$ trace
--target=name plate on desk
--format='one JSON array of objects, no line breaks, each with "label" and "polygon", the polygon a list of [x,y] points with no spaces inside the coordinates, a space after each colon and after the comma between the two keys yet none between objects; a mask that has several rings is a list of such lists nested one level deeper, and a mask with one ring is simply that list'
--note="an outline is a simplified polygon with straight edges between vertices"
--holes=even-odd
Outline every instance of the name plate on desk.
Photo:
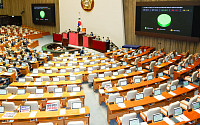
[{"label": "name plate on desk", "polygon": [[29,117],[35,117],[35,116],[37,113],[37,111],[32,111],[29,115]]},{"label": "name plate on desk", "polygon": [[158,95],[153,97],[157,99],[157,100],[161,100],[165,99],[165,97],[161,95]]},{"label": "name plate on desk", "polygon": [[123,74],[125,76],[129,76],[127,74]]},{"label": "name plate on desk", "polygon": [[117,107],[124,108],[127,106],[123,103],[118,103],[117,105],[119,106]]},{"label": "name plate on desk", "polygon": [[49,85],[50,83],[51,82],[46,82],[45,85]]},{"label": "name plate on desk", "polygon": [[61,115],[65,115],[66,113],[66,109],[60,109],[59,115],[60,114]]},{"label": "name plate on desk", "polygon": [[29,85],[30,83],[31,82],[27,82],[23,85]]},{"label": "name plate on desk", "polygon": [[144,109],[144,107],[142,106],[136,106],[138,107],[134,107],[134,109],[135,111]]},{"label": "name plate on desk", "polygon": [[81,108],[80,110],[79,108],[79,113],[81,114],[85,113],[85,108]]},{"label": "name plate on desk", "polygon": [[12,95],[8,97],[8,99],[12,99],[17,95]]},{"label": "name plate on desk", "polygon": [[170,94],[174,96],[176,95],[176,94],[170,91],[171,92],[167,92]]}]

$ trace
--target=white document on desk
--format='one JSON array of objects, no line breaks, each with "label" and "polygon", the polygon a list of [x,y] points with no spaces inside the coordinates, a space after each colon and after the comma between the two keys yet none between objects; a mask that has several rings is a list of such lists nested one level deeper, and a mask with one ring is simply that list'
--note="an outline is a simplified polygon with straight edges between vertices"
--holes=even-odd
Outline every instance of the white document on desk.
[{"label": "white document on desk", "polygon": [[38,74],[30,74],[30,76],[38,76]]},{"label": "white document on desk", "polygon": [[167,78],[161,77],[160,78],[164,80]]},{"label": "white document on desk", "polygon": [[140,125],[148,125],[147,122],[141,122]]},{"label": "white document on desk", "polygon": [[175,61],[178,59],[171,59]]},{"label": "white document on desk", "polygon": [[175,117],[176,119],[180,121],[180,122],[184,121],[188,122],[186,121],[190,121],[190,119],[189,119],[183,114],[181,115],[180,115],[177,117]]},{"label": "white document on desk", "polygon": [[100,78],[102,80],[106,80],[104,78]]},{"label": "white document on desk", "polygon": [[77,93],[73,92],[68,94],[71,96],[77,95],[75,94]]},{"label": "white document on desk", "polygon": [[60,113],[58,114],[62,115],[65,115],[66,113],[66,109],[60,109]]},{"label": "white document on desk", "polygon": [[12,73],[5,72],[3,75],[11,75]]},{"label": "white document on desk", "polygon": [[42,98],[44,94],[31,94],[27,97],[30,98]]},{"label": "white document on desk", "polygon": [[198,109],[195,110],[195,111],[200,114],[200,110]]},{"label": "white document on desk", "polygon": [[174,63],[169,61],[168,61],[170,63]]},{"label": "white document on desk", "polygon": [[111,88],[109,88],[105,90],[109,91],[107,92],[112,91],[114,90]]},{"label": "white document on desk", "polygon": [[32,111],[29,115],[29,117],[35,117],[35,116],[37,113],[37,111]]},{"label": "white document on desk", "polygon": [[88,73],[92,73],[92,71],[88,71]]},{"label": "white document on desk", "polygon": [[176,94],[170,91],[171,92],[167,92],[170,94],[174,96],[176,95]]},{"label": "white document on desk", "polygon": [[138,107],[134,107],[134,109],[135,111],[144,109],[144,107],[142,106],[136,106]]},{"label": "white document on desk", "polygon": [[130,67],[128,65],[125,67]]},{"label": "white document on desk", "polygon": [[43,83],[41,82],[34,82],[33,86],[34,85],[41,85]]},{"label": "white document on desk", "polygon": [[30,83],[31,82],[27,82],[23,85],[29,85]]},{"label": "white document on desk", "polygon": [[119,106],[117,107],[124,108],[127,106],[123,103],[118,103],[117,105]]},{"label": "white document on desk", "polygon": [[123,74],[125,76],[129,76],[127,74]]},{"label": "white document on desk", "polygon": [[166,123],[170,125],[174,125],[175,124],[172,120],[167,117],[164,117],[163,119]]},{"label": "white document on desk", "polygon": [[144,71],[140,71],[138,72],[144,73]]},{"label": "white document on desk", "polygon": [[196,88],[190,85],[188,85],[184,87],[190,90]]},{"label": "white document on desk", "polygon": [[120,87],[117,87],[118,90],[124,90]]},{"label": "white document on desk", "polygon": [[53,97],[62,97],[63,93],[55,93],[54,92]]},{"label": "white document on desk", "polygon": [[49,85],[50,83],[51,82],[46,82],[45,85]]},{"label": "white document on desk", "polygon": [[101,94],[105,93],[104,89],[99,89],[99,93]]},{"label": "white document on desk", "polygon": [[158,95],[153,97],[157,99],[157,100],[161,100],[165,99],[165,97],[161,95]]},{"label": "white document on desk", "polygon": [[112,79],[116,79],[116,77],[114,76],[112,76]]},{"label": "white document on desk", "polygon": [[81,114],[85,113],[85,108],[81,108],[80,110],[79,108],[79,113]]},{"label": "white document on desk", "polygon": [[11,99],[15,97],[17,95],[12,95],[7,98],[10,99]]},{"label": "white document on desk", "polygon": [[106,68],[106,70],[111,70],[108,68]]}]

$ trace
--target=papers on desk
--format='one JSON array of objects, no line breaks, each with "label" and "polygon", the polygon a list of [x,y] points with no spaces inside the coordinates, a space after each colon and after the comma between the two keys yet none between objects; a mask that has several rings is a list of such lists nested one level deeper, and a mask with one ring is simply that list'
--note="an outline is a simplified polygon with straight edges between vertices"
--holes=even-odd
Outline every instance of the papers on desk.
[{"label": "papers on desk", "polygon": [[69,73],[69,75],[73,75],[73,73]]},{"label": "papers on desk", "polygon": [[81,108],[80,110],[79,108],[79,113],[81,114],[85,113],[85,108]]},{"label": "papers on desk", "polygon": [[128,65],[125,67],[130,67]]},{"label": "papers on desk", "polygon": [[170,63],[174,63],[169,61],[168,61]]},{"label": "papers on desk", "polygon": [[175,61],[178,59],[171,59]]},{"label": "papers on desk", "polygon": [[65,115],[66,113],[66,109],[60,109],[59,115]]},{"label": "papers on desk", "polygon": [[12,95],[7,98],[10,99],[11,99],[15,97],[17,95]]},{"label": "papers on desk", "polygon": [[73,92],[68,94],[71,96],[77,95],[76,94],[76,92]]},{"label": "papers on desk", "polygon": [[105,93],[104,89],[99,89],[99,93],[101,94]]},{"label": "papers on desk", "polygon": [[167,92],[170,94],[174,96],[176,95],[176,94],[170,91],[171,92]]},{"label": "papers on desk", "polygon": [[190,68],[192,67],[188,67],[186,68]]},{"label": "papers on desk", "polygon": [[11,75],[12,73],[5,72],[5,73],[2,74],[4,75]]},{"label": "papers on desk", "polygon": [[140,125],[148,125],[147,122],[141,122]]},{"label": "papers on desk", "polygon": [[29,85],[30,83],[31,82],[27,82],[23,85]]},{"label": "papers on desk", "polygon": [[30,76],[37,76],[39,74],[30,74]]},{"label": "papers on desk", "polygon": [[104,78],[100,78],[102,80],[106,80]]},{"label": "papers on desk", "polygon": [[118,90],[124,90],[120,87],[117,87]]},{"label": "papers on desk", "polygon": [[107,65],[110,63],[106,62]]},{"label": "papers on desk", "polygon": [[163,119],[166,123],[170,125],[174,125],[175,124],[172,120],[167,117],[164,117]]},{"label": "papers on desk", "polygon": [[111,77],[112,79],[116,79],[116,77],[114,76]]},{"label": "papers on desk", "polygon": [[160,78],[164,80],[167,78],[161,77]]},{"label": "papers on desk", "polygon": [[109,91],[107,92],[112,91],[114,90],[111,88],[109,88],[105,90]]},{"label": "papers on desk", "polygon": [[12,118],[17,114],[14,112],[7,112],[1,117],[4,118]]},{"label": "papers on desk", "polygon": [[160,68],[161,66],[160,65],[156,66]]},{"label": "papers on desk", "polygon": [[50,83],[51,82],[46,82],[45,85],[49,85]]},{"label": "papers on desk", "polygon": [[37,111],[32,111],[29,116],[30,117],[35,117],[35,116],[37,113]]},{"label": "papers on desk", "polygon": [[144,73],[144,71],[140,71],[138,72]]},{"label": "papers on desk", "polygon": [[88,71],[88,73],[92,73],[92,71]]},{"label": "papers on desk", "polygon": [[119,106],[117,107],[124,108],[127,106],[123,103],[118,103],[117,105]]},{"label": "papers on desk", "polygon": [[178,121],[183,122],[181,121],[186,121],[186,122],[191,120],[189,119],[183,114],[181,115],[177,116],[179,117],[175,117]]},{"label": "papers on desk", "polygon": [[195,110],[195,111],[200,114],[200,110],[198,109]]},{"label": "papers on desk", "polygon": [[34,85],[41,85],[43,83],[41,82],[34,82],[33,86]]},{"label": "papers on desk", "polygon": [[184,87],[190,90],[196,88],[190,85],[188,85]]},{"label": "papers on desk", "polygon": [[136,106],[138,107],[134,107],[134,109],[135,111],[144,109],[144,107],[142,106]]},{"label": "papers on desk", "polygon": [[178,55],[176,56],[180,56],[182,55]]},{"label": "papers on desk", "polygon": [[125,76],[129,76],[127,74],[123,74]]},{"label": "papers on desk", "polygon": [[62,97],[63,93],[55,93],[54,92],[53,97]]},{"label": "papers on desk", "polygon": [[158,95],[153,97],[157,99],[157,100],[161,100],[165,99],[165,97],[161,95]]},{"label": "papers on desk", "polygon": [[31,94],[27,97],[30,98],[42,98],[44,94]]},{"label": "papers on desk", "polygon": [[182,70],[187,70],[184,68],[182,68]]}]

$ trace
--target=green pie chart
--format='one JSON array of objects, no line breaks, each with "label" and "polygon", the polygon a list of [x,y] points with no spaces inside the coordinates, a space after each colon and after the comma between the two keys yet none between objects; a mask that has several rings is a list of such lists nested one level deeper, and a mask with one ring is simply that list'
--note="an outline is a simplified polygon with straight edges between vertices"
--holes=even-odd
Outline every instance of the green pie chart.
[{"label": "green pie chart", "polygon": [[158,16],[157,21],[159,26],[164,27],[168,27],[171,23],[171,19],[170,15],[166,14],[162,14]]},{"label": "green pie chart", "polygon": [[45,12],[44,11],[40,11],[40,17],[43,18],[45,17]]}]

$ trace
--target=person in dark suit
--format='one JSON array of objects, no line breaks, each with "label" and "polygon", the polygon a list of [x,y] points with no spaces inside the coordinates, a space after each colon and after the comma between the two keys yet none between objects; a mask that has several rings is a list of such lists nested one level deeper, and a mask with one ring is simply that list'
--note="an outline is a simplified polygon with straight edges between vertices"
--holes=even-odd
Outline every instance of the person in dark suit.
[{"label": "person in dark suit", "polygon": [[90,36],[92,36],[93,38],[94,35],[92,31],[90,34]]},{"label": "person in dark suit", "polygon": [[6,69],[7,71],[9,67],[7,67],[5,62],[3,62],[3,65]]},{"label": "person in dark suit", "polygon": [[77,27],[77,32],[80,32],[81,30],[81,29],[78,25]]},{"label": "person in dark suit", "polygon": [[21,73],[18,67],[16,67],[16,63],[13,63],[13,68],[15,68],[17,72],[18,76],[21,76]]},{"label": "person in dark suit", "polygon": [[86,48],[83,47],[80,52],[80,57],[83,53],[84,55],[84,49]]}]

